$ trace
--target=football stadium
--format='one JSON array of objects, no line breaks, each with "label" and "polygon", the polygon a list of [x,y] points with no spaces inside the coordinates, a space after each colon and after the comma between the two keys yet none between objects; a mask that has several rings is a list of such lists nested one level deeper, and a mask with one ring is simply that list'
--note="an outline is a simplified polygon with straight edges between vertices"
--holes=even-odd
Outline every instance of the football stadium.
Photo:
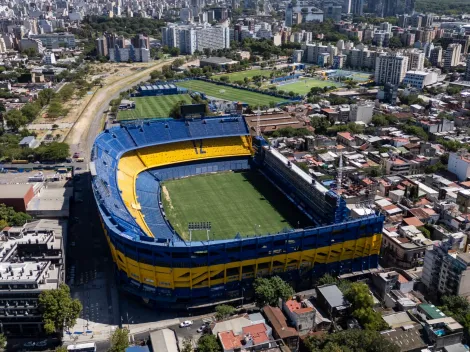
[{"label": "football stadium", "polygon": [[317,182],[260,138],[251,136],[243,117],[235,114],[217,117],[128,121],[104,131],[97,137],[93,146],[91,168],[93,189],[106,237],[115,263],[117,279],[121,288],[157,306],[183,307],[188,309],[211,305],[217,302],[233,302],[253,295],[251,284],[256,277],[279,275],[296,288],[310,284],[326,273],[338,275],[368,271],[378,267],[383,215],[377,214],[351,219],[344,199]]}]

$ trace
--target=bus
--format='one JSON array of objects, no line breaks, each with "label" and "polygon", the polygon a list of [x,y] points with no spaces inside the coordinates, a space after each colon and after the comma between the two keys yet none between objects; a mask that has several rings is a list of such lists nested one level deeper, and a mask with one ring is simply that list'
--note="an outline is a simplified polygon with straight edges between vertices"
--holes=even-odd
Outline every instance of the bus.
[{"label": "bus", "polygon": [[96,352],[96,343],[82,343],[80,344],[67,345],[67,351],[72,352]]}]

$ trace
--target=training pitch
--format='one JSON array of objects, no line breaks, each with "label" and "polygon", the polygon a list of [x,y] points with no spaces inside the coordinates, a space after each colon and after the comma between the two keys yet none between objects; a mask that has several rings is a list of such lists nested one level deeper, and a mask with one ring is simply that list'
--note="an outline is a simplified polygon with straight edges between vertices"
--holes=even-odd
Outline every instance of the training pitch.
[{"label": "training pitch", "polygon": [[279,103],[287,101],[284,99],[259,93],[216,84],[214,83],[196,80],[189,80],[176,83],[177,86],[182,87],[205,94],[211,97],[232,101],[238,101],[243,102],[255,107],[259,105],[262,106],[269,106],[270,102]]},{"label": "training pitch", "polygon": [[336,82],[330,81],[325,81],[314,79],[299,79],[293,83],[289,83],[277,86],[277,90],[283,90],[287,92],[292,91],[297,94],[303,94],[303,95],[308,93],[312,87],[319,87],[334,86],[336,87],[340,85]]},{"label": "training pitch", "polygon": [[173,95],[169,95],[145,97],[139,97],[131,98],[131,100],[135,101],[135,109],[121,110],[118,113],[118,120],[130,119],[149,118],[168,117],[169,113],[175,104],[180,101],[183,101],[188,104],[192,103],[191,97],[187,94],[177,94]]},{"label": "training pitch", "polygon": [[249,70],[236,72],[225,74],[214,76],[212,77],[215,79],[219,79],[224,76],[230,77],[229,78],[229,82],[243,81],[245,77],[246,78],[251,78],[255,76],[262,76],[267,77],[269,78],[272,71],[273,70],[267,70],[255,69],[253,70]]},{"label": "training pitch", "polygon": [[[228,172],[190,177],[176,180],[165,181],[162,185],[162,193],[161,197],[166,215],[172,225],[183,238],[189,241],[189,234],[187,228],[189,222],[211,222],[212,229],[210,233],[210,240],[233,239],[238,232],[242,237],[258,235],[264,235],[268,233],[276,233],[286,228],[294,228],[312,225],[306,217],[277,189],[259,173],[252,171],[245,172]],[[192,241],[207,240],[206,231],[193,231]]]}]

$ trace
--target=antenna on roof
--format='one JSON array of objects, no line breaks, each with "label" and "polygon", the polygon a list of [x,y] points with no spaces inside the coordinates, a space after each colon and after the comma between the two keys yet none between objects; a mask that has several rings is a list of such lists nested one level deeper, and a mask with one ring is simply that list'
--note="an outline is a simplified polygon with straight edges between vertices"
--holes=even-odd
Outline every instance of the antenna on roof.
[{"label": "antenna on roof", "polygon": [[260,125],[260,114],[261,116],[259,105],[258,106],[257,114],[256,125],[256,136],[259,137],[261,136]]},{"label": "antenna on roof", "polygon": [[340,152],[339,155],[339,163],[337,179],[337,191],[336,191],[338,195],[337,202],[337,206],[339,206],[340,202],[341,195],[342,179],[343,163],[342,152]]}]

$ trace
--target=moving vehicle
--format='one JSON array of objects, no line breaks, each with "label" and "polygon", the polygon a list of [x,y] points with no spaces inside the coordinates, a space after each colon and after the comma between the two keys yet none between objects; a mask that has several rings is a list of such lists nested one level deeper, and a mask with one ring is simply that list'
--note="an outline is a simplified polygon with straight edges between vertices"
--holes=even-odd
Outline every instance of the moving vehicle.
[{"label": "moving vehicle", "polygon": [[73,154],[73,158],[77,158],[81,156],[80,155],[78,152],[76,152]]},{"label": "moving vehicle", "polygon": [[181,322],[179,326],[182,328],[184,327],[188,327],[192,325],[194,323],[191,321],[184,321],[182,322]]},{"label": "moving vehicle", "polygon": [[84,162],[84,158],[82,157],[77,157],[76,162]]},{"label": "moving vehicle", "polygon": [[78,344],[68,345],[67,347],[67,351],[72,352],[96,352],[96,343],[81,343],[83,344]]}]

